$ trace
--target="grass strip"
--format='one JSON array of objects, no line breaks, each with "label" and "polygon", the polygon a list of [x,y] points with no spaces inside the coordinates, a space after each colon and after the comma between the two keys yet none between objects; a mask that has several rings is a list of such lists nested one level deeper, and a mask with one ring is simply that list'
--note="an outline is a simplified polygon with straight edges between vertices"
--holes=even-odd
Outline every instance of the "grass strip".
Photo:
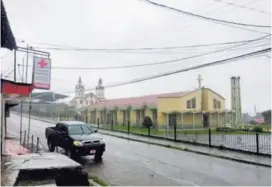
[{"label": "grass strip", "polygon": [[104,181],[98,177],[97,176],[91,175],[89,173],[89,177],[88,175],[89,179],[91,179],[96,183],[102,186],[109,186],[109,184],[108,184]]}]

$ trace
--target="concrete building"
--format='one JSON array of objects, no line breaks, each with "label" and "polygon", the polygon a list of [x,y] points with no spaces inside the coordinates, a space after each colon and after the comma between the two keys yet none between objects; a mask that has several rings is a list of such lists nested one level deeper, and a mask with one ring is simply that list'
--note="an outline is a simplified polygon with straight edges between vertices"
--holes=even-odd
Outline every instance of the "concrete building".
[{"label": "concrete building", "polygon": [[225,99],[220,95],[214,91],[208,88],[200,88],[195,90],[172,93],[167,93],[128,98],[116,99],[105,99],[93,104],[80,109],[84,119],[89,123],[96,123],[99,117],[100,124],[110,124],[113,120],[113,123],[118,125],[127,124],[128,119],[131,125],[137,126],[141,126],[144,116],[150,116],[154,124],[158,127],[166,126],[170,127],[175,124],[179,127],[203,127],[216,126],[225,123],[225,117],[227,113],[225,109]]}]

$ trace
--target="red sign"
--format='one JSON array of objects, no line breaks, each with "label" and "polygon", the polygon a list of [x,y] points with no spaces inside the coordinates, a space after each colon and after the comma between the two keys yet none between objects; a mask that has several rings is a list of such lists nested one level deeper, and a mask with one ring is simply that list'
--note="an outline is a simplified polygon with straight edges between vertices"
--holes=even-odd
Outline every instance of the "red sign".
[{"label": "red sign", "polygon": [[39,57],[34,57],[34,63],[33,84],[36,90],[37,89],[44,89],[48,90],[50,89],[51,77],[51,59],[47,58]]}]

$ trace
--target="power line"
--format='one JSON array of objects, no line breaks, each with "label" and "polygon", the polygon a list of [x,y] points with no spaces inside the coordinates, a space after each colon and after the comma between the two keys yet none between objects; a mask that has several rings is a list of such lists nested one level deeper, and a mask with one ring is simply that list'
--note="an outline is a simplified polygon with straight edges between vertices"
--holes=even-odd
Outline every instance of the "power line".
[{"label": "power line", "polygon": [[124,83],[120,83],[115,85],[107,86],[105,87],[112,87],[124,85],[134,83],[141,82],[147,80],[149,80],[162,77],[171,75],[175,74],[192,70],[194,70],[206,67],[223,64],[228,62],[238,60],[244,58],[253,56],[269,52],[271,51],[271,47],[269,48],[268,48],[245,54],[229,58],[212,62],[195,66],[190,67],[172,71],[165,73],[160,74],[144,78],[142,78],[130,81]]},{"label": "power line", "polygon": [[245,9],[252,10],[250,11],[255,11],[266,14],[271,14],[271,12],[268,12],[261,10],[253,8],[247,7],[243,5],[238,5],[234,3],[228,2],[221,0],[213,0],[213,1],[226,4],[231,6],[238,7]]},{"label": "power line", "polygon": [[217,19],[200,15],[189,12],[175,8],[171,7],[161,4],[148,0],[141,0],[151,4],[164,8],[165,8],[181,13],[190,16],[202,19],[209,21],[220,23],[224,23],[227,24],[243,26],[250,27],[267,28],[271,28],[271,26],[267,25],[260,25],[248,24],[236,22],[229,21]]},{"label": "power line", "polygon": [[97,70],[116,69],[123,69],[139,67],[151,66],[164,64],[168,64],[180,61],[191,59],[208,55],[212,54],[217,53],[235,48],[246,45],[250,43],[264,39],[270,36],[271,35],[266,35],[259,38],[253,40],[249,40],[245,43],[221,49],[195,55],[181,58],[170,60],[157,62],[153,63],[139,64],[130,65],[120,66],[102,67],[63,67],[47,67],[47,68],[67,70],[71,69],[76,70]]},{"label": "power line", "polygon": [[[237,61],[237,60],[246,58],[247,59],[250,57],[255,57],[261,54],[266,53],[271,51],[271,47],[268,48],[241,55],[228,58],[221,60],[211,62],[203,64],[177,70],[171,71],[165,73],[161,73],[156,75],[149,76],[131,80],[123,82],[118,83],[114,83],[110,85],[106,85],[105,88],[109,88],[121,86],[131,84],[145,81],[154,79],[171,75],[189,71],[217,65],[225,64],[233,61]],[[93,88],[89,89],[84,90],[86,91],[94,91],[95,89],[96,88]],[[61,92],[64,93],[74,93],[74,91],[68,91],[66,92]]]},{"label": "power line", "polygon": [[41,45],[54,46],[52,47],[39,47],[35,46],[35,48],[49,49],[58,50],[67,50],[92,51],[123,51],[142,50],[148,50],[146,51],[152,50],[171,49],[180,49],[191,48],[206,47],[223,45],[227,45],[239,43],[244,43],[250,41],[255,41],[253,40],[240,40],[242,41],[237,41],[218,43],[200,44],[183,46],[179,46],[161,47],[151,47],[133,48],[92,48],[85,48],[66,46],[62,45],[50,44],[47,43],[31,42],[35,44]]},{"label": "power line", "polygon": [[[73,51],[75,50],[77,52],[107,52],[114,53],[129,54],[133,54],[150,55],[157,54],[161,55],[174,54],[187,54],[191,53],[196,54],[194,53],[199,53],[199,51],[203,52],[208,50],[209,51],[213,51],[211,50],[212,48],[208,46],[206,47],[208,48],[199,48],[195,47],[189,48],[184,48],[184,50],[180,51],[167,50],[163,51],[149,50],[137,51],[127,50],[123,51],[115,50],[117,51],[111,50],[113,51],[108,50],[104,51],[96,50],[94,51],[90,50],[90,51],[86,49],[87,50],[83,50],[76,48],[77,49],[67,48],[52,48],[40,47],[40,49],[54,50],[61,51]],[[219,46],[216,48],[221,48],[224,46]],[[241,42],[235,42],[238,43],[243,43]],[[264,41],[259,41],[262,42]],[[269,40],[268,42],[270,42]],[[261,45],[263,45],[262,43]]]},{"label": "power line", "polygon": [[[6,78],[10,76],[14,71],[14,69],[11,71],[6,75],[5,76],[4,78]],[[2,78],[2,73],[1,76]]]}]

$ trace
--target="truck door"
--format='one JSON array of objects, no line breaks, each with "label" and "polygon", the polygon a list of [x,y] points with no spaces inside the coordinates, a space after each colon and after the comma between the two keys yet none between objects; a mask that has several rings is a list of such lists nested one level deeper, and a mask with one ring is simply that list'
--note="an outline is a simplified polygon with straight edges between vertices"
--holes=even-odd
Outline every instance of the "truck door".
[{"label": "truck door", "polygon": [[66,138],[65,134],[67,133],[66,126],[60,123],[59,124],[58,123],[56,127],[57,127],[56,131],[57,129],[57,142],[58,146],[64,148],[65,144],[65,140]]}]

